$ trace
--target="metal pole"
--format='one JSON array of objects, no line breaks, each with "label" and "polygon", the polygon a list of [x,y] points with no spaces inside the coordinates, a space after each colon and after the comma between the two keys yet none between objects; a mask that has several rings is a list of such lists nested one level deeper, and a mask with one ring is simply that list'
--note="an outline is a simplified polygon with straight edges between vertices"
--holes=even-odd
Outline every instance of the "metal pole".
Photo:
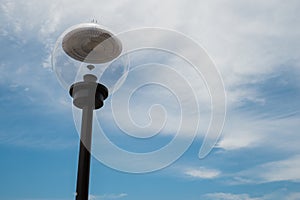
[{"label": "metal pole", "polygon": [[108,96],[108,89],[103,85],[99,83],[96,83],[97,77],[91,74],[87,74],[83,76],[84,81],[73,84],[70,88],[69,92],[73,99],[73,104],[78,108],[82,109],[82,119],[80,139],[80,144],[78,166],[77,180],[76,193],[76,200],[88,200],[89,190],[90,163],[91,153],[92,134],[93,114],[93,110],[101,108],[103,106],[103,102]]},{"label": "metal pole", "polygon": [[80,146],[79,154],[78,169],[77,179],[76,196],[76,200],[88,200],[89,190],[89,183],[90,169],[91,147],[92,133],[93,111],[93,107],[91,106],[85,106],[82,110],[82,123],[81,127]]}]

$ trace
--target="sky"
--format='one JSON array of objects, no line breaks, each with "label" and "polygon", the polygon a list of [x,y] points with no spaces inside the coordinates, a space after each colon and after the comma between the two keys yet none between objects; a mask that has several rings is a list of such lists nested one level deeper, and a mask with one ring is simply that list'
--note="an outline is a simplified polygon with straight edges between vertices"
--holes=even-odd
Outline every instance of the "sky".
[{"label": "sky", "polygon": [[[68,27],[96,19],[100,25],[107,27],[115,33],[147,27],[157,27],[181,33],[200,45],[206,52],[217,68],[223,81],[226,95],[226,117],[221,136],[212,150],[206,157],[199,159],[198,154],[204,138],[211,114],[209,94],[205,85],[205,79],[197,77],[189,64],[166,52],[147,50],[134,53],[130,56],[132,66],[152,62],[171,65],[190,83],[197,97],[192,99],[193,92],[189,94],[175,75],[144,66],[148,73],[136,71],[129,73],[123,88],[133,86],[143,80],[163,81],[177,88],[175,97],[166,88],[149,85],[137,89],[125,106],[130,108],[132,119],[138,126],[133,127],[126,120],[126,110],[123,110],[122,102],[125,93],[115,93],[116,101],[110,96],[103,108],[95,112],[108,138],[119,147],[131,152],[142,153],[160,149],[174,138],[181,110],[176,97],[183,97],[186,108],[188,123],[182,129],[184,137],[178,139],[183,142],[190,138],[194,129],[189,129],[199,117],[195,112],[200,112],[197,134],[188,149],[175,161],[162,169],[146,173],[132,173],[114,169],[100,158],[111,158],[121,168],[131,167],[135,170],[145,166],[156,166],[156,160],[149,160],[139,163],[135,160],[130,160],[102,147],[102,141],[94,138],[94,151],[91,165],[90,200],[109,200],[113,199],[128,200],[151,199],[168,200],[300,200],[300,137],[299,133],[300,123],[300,53],[300,25],[299,16],[300,2],[296,0],[284,1],[276,0],[214,1],[198,0],[184,1],[178,0],[154,1],[121,0],[101,1],[89,0],[85,1],[65,0],[40,1],[36,0],[18,1],[0,0],[0,104],[0,199],[11,200],[73,200],[75,195],[79,138],[77,129],[80,124],[80,112],[72,107],[72,100],[66,89],[61,86],[51,65],[51,55],[57,39]],[[99,130],[94,127],[94,137],[98,135]],[[199,108],[193,106],[194,99]],[[166,120],[162,129],[158,127]],[[159,133],[153,137],[155,130]],[[158,104],[162,106],[150,107]]]}]

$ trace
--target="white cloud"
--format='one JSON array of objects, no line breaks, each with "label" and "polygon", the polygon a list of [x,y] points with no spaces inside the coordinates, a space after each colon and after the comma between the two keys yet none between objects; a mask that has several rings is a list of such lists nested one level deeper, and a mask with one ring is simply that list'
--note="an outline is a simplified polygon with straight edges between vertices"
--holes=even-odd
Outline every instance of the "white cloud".
[{"label": "white cloud", "polygon": [[253,198],[251,197],[247,194],[240,194],[224,193],[210,193],[205,195],[204,194],[204,198],[210,200],[263,200],[263,198]]},{"label": "white cloud", "polygon": [[299,170],[300,166],[300,155],[296,155],[282,160],[265,163],[247,170],[242,171],[236,174],[237,175],[236,182],[238,184],[250,182],[251,183],[261,183],[268,182],[285,181],[289,181],[300,182],[300,174]]},{"label": "white cloud", "polygon": [[283,188],[284,189],[280,189],[269,194],[265,194],[261,196],[254,197],[250,197],[252,196],[248,194],[242,194],[226,193],[222,192],[216,193],[210,193],[203,195],[203,198],[206,200],[283,200],[281,199],[290,200],[295,200],[299,199],[300,195],[300,193],[296,192],[290,192]]},{"label": "white cloud", "polygon": [[89,195],[89,200],[103,200],[118,199],[123,198],[129,195],[125,193],[121,193],[119,194],[112,194],[96,195]]},{"label": "white cloud", "polygon": [[[260,75],[264,75],[278,69],[278,65],[285,63],[297,64],[299,46],[298,37],[300,29],[297,25],[297,18],[296,12],[299,5],[298,0],[292,0],[282,7],[282,1],[276,0],[271,3],[266,3],[258,0],[241,2],[232,0],[225,3],[221,1],[196,1],[192,2],[174,1],[160,1],[142,2],[134,0],[124,1],[111,1],[109,5],[101,1],[87,0],[84,5],[79,1],[64,0],[60,1],[56,0],[47,2],[35,0],[15,3],[10,1],[3,1],[1,7],[4,30],[10,29],[16,34],[20,31],[14,31],[22,29],[22,34],[38,34],[43,40],[51,38],[52,43],[56,36],[68,26],[96,18],[101,23],[117,31],[123,31],[131,28],[143,26],[158,26],[175,29],[191,36],[204,45],[217,64],[221,68],[228,86],[235,86],[242,82],[252,81],[261,79]],[[150,9],[152,15],[145,15]],[[136,6],[134,11],[132,5]]]},{"label": "white cloud", "polygon": [[294,192],[296,193],[292,193],[288,195],[287,194],[286,200],[299,200],[300,198],[300,193],[298,192]]},{"label": "white cloud", "polygon": [[71,200],[71,198],[18,198],[18,200]]},{"label": "white cloud", "polygon": [[240,117],[230,116],[227,118],[227,122],[224,128],[223,135],[219,142],[218,141],[217,147],[222,148],[226,150],[236,150],[242,148],[255,147],[259,146],[264,139],[266,139],[270,131],[269,132],[270,127],[266,126],[266,120],[260,120],[254,119],[246,115],[236,114]]},{"label": "white cloud", "polygon": [[299,142],[298,131],[300,119],[299,117],[287,114],[282,117],[278,115],[274,118],[272,115],[267,117],[260,114],[252,113],[251,114],[245,113],[241,113],[241,111],[238,111],[228,115],[227,122],[224,128],[224,133],[222,137],[218,142],[217,147],[222,148],[226,150],[238,150],[242,148],[251,148],[262,147],[271,148],[282,151],[298,151],[299,149],[298,140]]},{"label": "white cloud", "polygon": [[[234,104],[244,98],[255,97],[255,92],[237,88],[242,83],[262,80],[263,76],[278,70],[278,66],[285,63],[297,64],[299,59],[299,50],[298,39],[299,27],[295,25],[297,19],[294,14],[298,4],[297,0],[281,7],[281,2],[277,0],[270,3],[266,3],[259,1],[245,1],[241,2],[232,0],[225,4],[221,1],[203,1],[199,2],[163,1],[140,2],[135,0],[123,1],[111,1],[109,5],[104,2],[89,0],[84,5],[79,1],[44,1],[32,0],[24,2],[16,3],[9,1],[4,1],[1,6],[3,18],[2,29],[10,32],[25,40],[29,37],[33,38],[37,35],[44,44],[51,47],[60,33],[70,25],[96,18],[101,23],[117,31],[123,31],[133,27],[146,26],[158,26],[175,29],[191,36],[204,45],[223,73],[229,98]],[[144,15],[148,10],[152,10],[151,15]],[[131,9],[134,4],[136,9]]]},{"label": "white cloud", "polygon": [[0,131],[0,144],[12,145],[17,147],[30,148],[36,149],[55,150],[64,150],[70,148],[76,147],[78,142],[77,140],[69,139],[68,139],[54,135],[54,136],[48,133],[46,134],[42,134],[41,135],[39,131],[38,134],[33,131],[29,132],[23,131],[17,131],[13,130],[11,131]]},{"label": "white cloud", "polygon": [[[141,26],[159,26],[174,29],[182,32],[193,38],[205,47],[212,58],[220,69],[222,73],[227,91],[229,109],[233,109],[246,99],[258,104],[265,104],[264,95],[259,94],[256,89],[240,86],[249,83],[255,83],[259,85],[265,78],[278,73],[283,65],[293,71],[299,71],[300,51],[298,17],[299,0],[292,0],[287,4],[282,5],[282,1],[276,0],[271,3],[257,0],[240,1],[232,0],[224,2],[220,0],[214,1],[166,1],[162,2],[158,0],[143,2],[134,0],[120,1],[114,0],[109,2],[88,0],[83,5],[81,1],[66,0],[42,1],[36,0],[17,2],[3,0],[0,9],[0,35],[21,41],[21,45],[33,39],[43,44],[49,54],[54,42],[63,30],[73,24],[90,21],[94,17],[102,24],[117,32]],[[248,113],[241,114],[237,112],[229,116],[227,121],[228,125],[223,138],[219,143],[219,147],[226,149],[239,149],[245,147],[254,147],[265,143],[278,145],[285,148],[298,149],[297,136],[291,132],[289,125],[297,129],[297,119],[293,118],[293,124],[286,122],[292,119],[282,120],[253,119]],[[25,72],[18,74],[9,75],[9,65],[6,73],[2,73],[1,80],[6,80],[23,84],[32,91],[42,92],[47,83],[30,79],[31,75]],[[56,101],[56,90],[46,97],[52,101]],[[45,57],[45,62],[39,64],[49,67],[49,57]],[[288,133],[286,138],[278,132]],[[144,13],[148,13],[151,9],[151,15]],[[15,80],[10,80],[13,75]],[[276,138],[272,133],[276,132]],[[208,102],[206,97],[203,101]],[[134,4],[135,9],[131,9]]]},{"label": "white cloud", "polygon": [[202,167],[199,168],[187,169],[184,171],[184,174],[190,177],[200,179],[211,179],[219,177],[221,173],[219,170],[214,169],[210,169]]}]

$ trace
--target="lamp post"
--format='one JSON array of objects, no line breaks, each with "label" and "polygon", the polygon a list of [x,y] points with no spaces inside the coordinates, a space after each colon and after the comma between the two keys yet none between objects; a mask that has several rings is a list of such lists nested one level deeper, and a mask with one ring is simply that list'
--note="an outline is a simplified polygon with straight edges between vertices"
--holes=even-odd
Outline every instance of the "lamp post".
[{"label": "lamp post", "polygon": [[78,108],[82,109],[82,119],[80,139],[80,145],[78,167],[77,179],[76,196],[76,200],[87,200],[88,198],[89,185],[90,165],[92,133],[93,110],[101,108],[103,105],[103,100],[107,99],[108,93],[108,89],[103,85],[96,82],[97,78],[96,76],[90,74],[84,75],[84,81],[75,83],[71,87],[69,92],[73,99],[73,104]]},{"label": "lamp post", "polygon": [[[80,24],[69,29],[63,33],[56,43],[52,56],[52,64],[54,69],[61,84],[65,87],[69,87],[69,93],[73,99],[73,105],[82,110],[82,118],[80,138],[80,143],[76,192],[76,200],[88,200],[89,188],[90,164],[92,140],[92,134],[93,112],[103,106],[103,102],[108,96],[108,90],[106,86],[97,82],[97,75],[101,75],[109,63],[120,55],[122,48],[121,42],[110,32],[104,29],[97,24],[93,23],[89,23],[85,24]],[[75,81],[79,74],[83,80]],[[78,73],[78,71],[83,71],[83,73]]]}]

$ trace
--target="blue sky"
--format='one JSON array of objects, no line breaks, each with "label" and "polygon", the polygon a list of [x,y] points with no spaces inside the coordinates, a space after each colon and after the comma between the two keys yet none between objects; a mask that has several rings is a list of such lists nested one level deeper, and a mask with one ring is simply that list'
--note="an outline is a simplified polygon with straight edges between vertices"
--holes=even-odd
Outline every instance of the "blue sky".
[{"label": "blue sky", "polygon": [[[292,0],[287,3],[278,0],[268,1],[220,1],[157,1],[145,2],[132,0],[122,1],[76,1],[66,0],[40,1],[36,0],[20,1],[1,0],[0,9],[0,70],[0,122],[0,198],[7,200],[65,200],[74,199],[77,168],[78,146],[79,140],[72,115],[71,99],[66,90],[60,86],[51,68],[50,57],[55,41],[64,30],[70,26],[96,18],[100,24],[108,27],[116,33],[127,30],[142,27],[161,27],[179,31],[192,38],[204,47],[218,68],[223,78],[227,96],[227,114],[222,136],[211,153],[201,161],[197,156],[203,139],[202,132],[206,125],[200,124],[199,135],[182,157],[168,167],[158,171],[144,174],[134,174],[117,171],[106,166],[93,157],[90,190],[90,200],[128,199],[133,200],[143,199],[190,200],[206,199],[211,200],[274,200],[280,199],[295,200],[300,199],[300,149],[299,144],[300,112],[300,80],[300,39],[299,13],[300,3],[296,0]],[[107,122],[104,128],[111,132],[110,139],[120,146],[135,151],[145,151],[162,145],[173,136],[168,133],[160,137],[151,139],[152,144],[144,140],[125,138],[110,121],[108,102],[98,117]],[[204,118],[202,123],[207,122],[207,98],[199,99]],[[144,103],[142,98],[136,100],[135,118],[139,119]],[[153,97],[152,101],[159,100],[161,104],[173,102],[174,99],[163,98],[157,99]],[[148,93],[140,93],[142,97]]]}]

